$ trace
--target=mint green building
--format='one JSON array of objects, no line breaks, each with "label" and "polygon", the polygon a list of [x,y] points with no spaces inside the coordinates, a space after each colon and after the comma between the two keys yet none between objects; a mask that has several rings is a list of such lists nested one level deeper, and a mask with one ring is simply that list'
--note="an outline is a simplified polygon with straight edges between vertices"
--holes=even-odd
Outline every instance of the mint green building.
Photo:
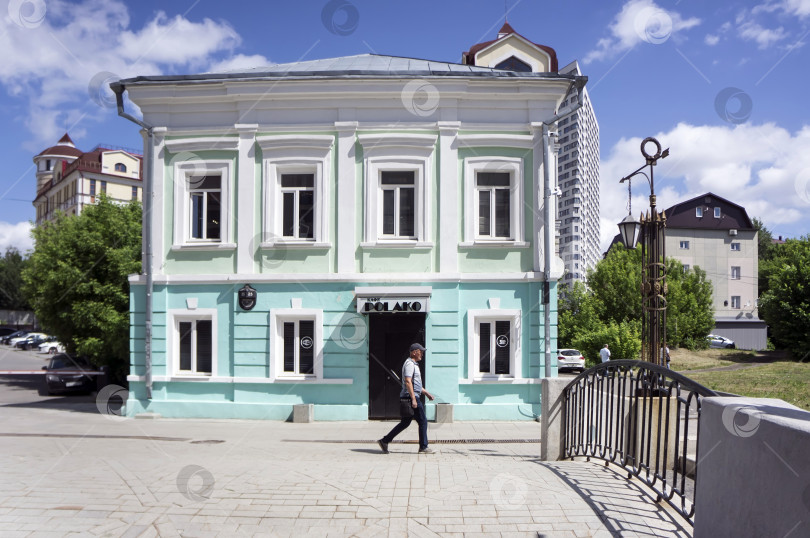
[{"label": "mint green building", "polygon": [[[540,413],[540,377],[556,374],[556,290],[563,263],[553,254],[553,238],[556,178],[555,115],[562,101],[581,94],[584,77],[557,74],[554,50],[536,47],[533,72],[467,65],[368,55],[277,65],[234,73],[129,78],[112,85],[121,103],[124,90],[143,113],[147,175],[144,275],[131,276],[131,371],[127,415],[152,412],[165,416],[288,420],[295,404],[314,404],[314,420],[362,420],[398,417],[399,370],[413,341],[425,344],[424,385],[439,398],[426,406],[431,418],[438,403],[452,404],[455,420],[530,420]],[[481,50],[492,58],[521,58],[532,50],[512,32],[495,41],[503,50]]]}]

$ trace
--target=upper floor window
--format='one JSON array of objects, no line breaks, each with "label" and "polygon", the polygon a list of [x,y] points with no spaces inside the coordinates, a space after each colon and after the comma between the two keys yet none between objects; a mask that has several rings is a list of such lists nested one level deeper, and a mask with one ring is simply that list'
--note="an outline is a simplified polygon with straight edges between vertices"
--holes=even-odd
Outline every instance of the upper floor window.
[{"label": "upper floor window", "polygon": [[698,218],[702,218],[703,216],[703,207],[701,206],[699,206],[695,208],[696,212],[696,217]]},{"label": "upper floor window", "polygon": [[100,192],[102,193],[106,193],[107,191],[107,182],[103,180],[101,180],[100,183]]},{"label": "upper floor window", "polygon": [[47,171],[51,171],[52,169],[52,162],[50,159],[46,159],[45,161],[44,170]]},{"label": "upper floor window", "polygon": [[721,218],[721,208],[719,207],[715,207],[714,210],[714,218]]},{"label": "upper floor window", "polygon": [[690,247],[690,242],[688,241],[680,241],[679,246],[680,249],[689,249]]},{"label": "upper floor window", "polygon": [[737,280],[741,278],[741,267],[739,266],[732,266],[731,269],[731,279]]},{"label": "upper floor window", "polygon": [[688,264],[683,264],[683,267],[684,273],[688,272],[690,268],[690,265]]},{"label": "upper floor window", "polygon": [[221,236],[221,213],[222,209],[221,198],[222,177],[218,175],[206,175],[204,176],[192,176],[188,178],[189,194],[190,239],[203,240],[219,240]]},{"label": "upper floor window", "polygon": [[296,239],[314,239],[315,185],[315,175],[311,173],[298,173],[296,174],[282,174],[280,183],[282,202],[282,237]]},{"label": "upper floor window", "polygon": [[741,243],[739,242],[732,242],[730,245],[731,251],[741,251]]},{"label": "upper floor window", "polygon": [[116,163],[114,166],[114,170],[117,172],[123,172],[123,173],[127,172],[127,168],[125,164],[121,163]]},{"label": "upper floor window", "polygon": [[[271,135],[257,138],[257,142],[262,149],[264,175],[263,184],[265,194],[263,212],[264,216],[263,225],[265,234],[262,242],[263,248],[273,248],[274,244],[294,243],[316,247],[327,247],[327,222],[328,190],[325,185],[325,178],[330,177],[331,149],[334,143],[334,137],[327,135]],[[291,146],[296,149],[291,153]]]},{"label": "upper floor window", "polygon": [[510,173],[494,172],[479,172],[476,176],[476,188],[478,232],[476,237],[485,238],[511,239],[510,223],[511,209]]},{"label": "upper floor window", "polygon": [[132,187],[131,188],[131,199],[133,200],[137,200],[138,198],[138,187],[134,186]]},{"label": "upper floor window", "polygon": [[740,309],[741,307],[741,300],[740,296],[732,296],[731,299],[731,308],[736,309]]},{"label": "upper floor window", "polygon": [[90,179],[89,182],[89,194],[91,197],[91,203],[95,201],[94,196],[95,198],[96,192],[96,180],[94,179]]},{"label": "upper floor window", "polygon": [[415,229],[416,211],[416,180],[414,171],[381,171],[380,186],[382,197],[381,225],[382,232],[380,238],[416,239]]},{"label": "upper floor window", "polygon": [[231,161],[185,161],[175,165],[175,184],[174,245],[188,244],[221,243],[227,242],[229,236],[228,229],[229,200],[228,188],[231,166]]}]

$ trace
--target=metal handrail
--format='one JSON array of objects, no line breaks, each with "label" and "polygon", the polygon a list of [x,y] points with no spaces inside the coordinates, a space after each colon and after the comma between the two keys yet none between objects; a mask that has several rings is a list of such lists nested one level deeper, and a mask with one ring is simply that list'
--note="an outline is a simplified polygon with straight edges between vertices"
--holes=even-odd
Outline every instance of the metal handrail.
[{"label": "metal handrail", "polygon": [[692,525],[695,511],[694,502],[687,497],[687,477],[697,480],[697,460],[692,467],[687,465],[689,435],[694,429],[697,453],[701,398],[717,395],[714,391],[680,374],[661,366],[646,362],[630,360],[614,360],[590,368],[576,377],[563,389],[563,451],[566,458],[580,457],[595,458],[618,465],[628,472],[628,479],[635,476],[657,493],[657,502],[663,499]]}]

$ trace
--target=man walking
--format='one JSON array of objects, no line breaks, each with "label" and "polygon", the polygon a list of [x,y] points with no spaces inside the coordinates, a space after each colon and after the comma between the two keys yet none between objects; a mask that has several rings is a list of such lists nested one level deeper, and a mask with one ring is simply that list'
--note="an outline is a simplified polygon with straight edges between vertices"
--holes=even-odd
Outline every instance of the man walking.
[{"label": "man walking", "polygon": [[426,350],[422,345],[415,343],[410,346],[410,354],[403,365],[402,370],[403,385],[400,394],[401,421],[388,434],[377,442],[383,453],[388,453],[388,446],[398,434],[405,430],[415,418],[419,428],[419,453],[426,454],[434,454],[433,450],[428,447],[427,433],[428,425],[424,405],[420,398],[423,393],[430,401],[434,400],[434,396],[427,391],[422,385],[422,379],[418,364],[423,358]]},{"label": "man walking", "polygon": [[607,344],[605,344],[603,348],[600,351],[601,362],[604,363],[609,361],[610,360],[610,356],[611,354]]}]

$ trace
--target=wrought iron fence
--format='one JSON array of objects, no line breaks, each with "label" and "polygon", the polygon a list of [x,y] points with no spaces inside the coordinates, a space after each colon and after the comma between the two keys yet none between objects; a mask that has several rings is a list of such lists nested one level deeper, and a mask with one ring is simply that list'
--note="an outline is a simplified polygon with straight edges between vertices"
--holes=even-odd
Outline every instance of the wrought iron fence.
[{"label": "wrought iron fence", "polygon": [[627,360],[616,360],[601,364],[582,373],[563,390],[563,449],[565,458],[579,457],[595,458],[619,465],[628,472],[628,479],[634,476],[644,482],[658,494],[657,501],[664,500],[692,524],[695,511],[693,490],[697,477],[697,455],[701,398],[718,395],[711,390],[669,369],[647,362]]}]

